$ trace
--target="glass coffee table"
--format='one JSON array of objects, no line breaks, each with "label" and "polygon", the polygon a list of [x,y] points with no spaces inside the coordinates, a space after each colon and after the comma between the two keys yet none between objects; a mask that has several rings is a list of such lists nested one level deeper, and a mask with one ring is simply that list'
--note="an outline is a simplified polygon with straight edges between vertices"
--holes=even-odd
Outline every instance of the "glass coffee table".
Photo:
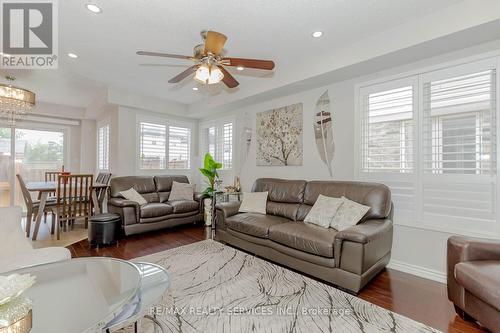
[{"label": "glass coffee table", "polygon": [[[134,263],[118,259],[101,257],[91,257],[73,259],[60,262],[24,268],[10,273],[24,274],[28,273],[36,277],[36,283],[22,295],[32,300],[33,325],[31,333],[110,332],[125,326],[134,325],[137,331],[137,321],[144,316],[152,305],[161,298],[168,288],[169,284],[169,278],[167,273],[162,267],[147,263]],[[153,321],[162,329],[158,322],[152,317],[148,317]]]}]

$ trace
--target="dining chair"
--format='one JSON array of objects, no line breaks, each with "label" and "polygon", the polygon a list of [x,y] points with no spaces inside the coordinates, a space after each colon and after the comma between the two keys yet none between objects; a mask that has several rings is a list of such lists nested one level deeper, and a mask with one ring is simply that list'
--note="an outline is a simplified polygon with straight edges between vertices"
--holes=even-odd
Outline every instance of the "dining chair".
[{"label": "dining chair", "polygon": [[[96,183],[104,184],[109,185],[110,180],[113,173],[99,172],[96,178]],[[97,188],[96,190],[95,188],[97,199],[98,197],[98,202],[100,206],[101,212],[102,210],[103,203],[107,189],[108,188]]]},{"label": "dining chair", "polygon": [[94,176],[90,174],[72,174],[70,175],[59,175],[57,179],[56,198],[56,204],[55,211],[57,220],[56,225],[57,235],[57,239],[60,240],[60,230],[64,225],[64,229],[77,219],[85,219],[85,228],[88,228],[88,220],[92,213],[92,197],[93,180]]},{"label": "dining chair", "polygon": [[[57,176],[58,176],[60,172],[58,171],[47,171],[45,172],[44,181],[47,182],[56,182],[57,180]],[[49,192],[48,195],[50,197],[55,197],[55,192]],[[37,199],[40,199],[40,195],[39,198]]]},{"label": "dining chair", "polygon": [[[40,202],[39,200],[33,200],[30,193],[27,188],[23,178],[20,174],[16,174],[25,204],[27,209],[26,224],[26,234],[29,238],[31,231],[31,226],[33,219],[36,219]],[[46,221],[47,213],[52,211],[52,227],[51,232],[53,233],[55,222],[55,216],[53,213],[52,208],[55,206],[56,202],[54,199],[48,199],[45,206],[44,213],[45,223]]]}]

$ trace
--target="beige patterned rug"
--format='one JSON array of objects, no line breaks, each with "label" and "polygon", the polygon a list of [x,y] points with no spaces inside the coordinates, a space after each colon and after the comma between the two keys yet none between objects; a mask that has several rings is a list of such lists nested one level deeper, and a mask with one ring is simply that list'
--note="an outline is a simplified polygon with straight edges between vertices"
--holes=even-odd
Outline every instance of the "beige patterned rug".
[{"label": "beige patterned rug", "polygon": [[[155,311],[166,332],[202,332],[206,333],[235,332],[384,332],[438,332],[438,331],[405,317],[389,311],[332,287],[266,261],[211,240],[207,240],[136,259],[159,264],[167,269],[172,280],[170,290],[163,298]],[[139,332],[153,332],[150,322],[144,319]]]}]

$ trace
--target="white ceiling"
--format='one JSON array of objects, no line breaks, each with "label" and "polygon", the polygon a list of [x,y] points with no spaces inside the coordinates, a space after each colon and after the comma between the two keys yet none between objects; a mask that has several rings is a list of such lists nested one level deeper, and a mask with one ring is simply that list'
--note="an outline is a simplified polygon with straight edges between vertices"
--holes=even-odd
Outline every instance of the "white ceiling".
[{"label": "white ceiling", "polygon": [[[309,77],[307,69],[335,54],[335,50],[341,50],[359,41],[392,29],[413,20],[438,12],[464,1],[460,0],[299,0],[209,0],[94,0],[104,11],[100,14],[92,14],[83,7],[88,0],[59,1],[59,47],[60,61],[58,70],[10,71],[20,79],[18,84],[34,90],[41,101],[84,107],[88,106],[104,88],[111,88],[186,104],[201,103],[215,99],[220,103],[242,99],[263,89],[276,88]],[[135,55],[136,50],[144,50],[191,55],[193,46],[201,42],[198,34],[203,28],[222,32],[228,36],[226,47],[229,56],[275,60],[276,66],[274,73],[246,70],[242,72],[231,70],[241,86],[231,91],[220,85],[193,92],[194,80],[187,79],[176,85],[168,84],[168,80],[189,66],[191,61],[161,58],[143,57]],[[309,35],[315,30],[323,30],[323,38],[315,39]],[[69,51],[79,55],[79,59],[70,59],[66,55]]]}]

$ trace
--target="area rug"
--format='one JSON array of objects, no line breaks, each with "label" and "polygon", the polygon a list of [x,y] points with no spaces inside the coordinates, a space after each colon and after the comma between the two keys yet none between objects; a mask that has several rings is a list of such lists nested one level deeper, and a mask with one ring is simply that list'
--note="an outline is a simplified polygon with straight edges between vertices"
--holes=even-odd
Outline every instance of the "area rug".
[{"label": "area rug", "polygon": [[[134,260],[159,264],[167,269],[171,278],[171,286],[169,291],[152,311],[156,313],[166,332],[246,332],[430,332],[439,332],[434,329],[365,301],[335,288],[259,258],[211,240],[206,240]],[[154,332],[149,320],[144,320],[141,324],[140,332]]]}]

